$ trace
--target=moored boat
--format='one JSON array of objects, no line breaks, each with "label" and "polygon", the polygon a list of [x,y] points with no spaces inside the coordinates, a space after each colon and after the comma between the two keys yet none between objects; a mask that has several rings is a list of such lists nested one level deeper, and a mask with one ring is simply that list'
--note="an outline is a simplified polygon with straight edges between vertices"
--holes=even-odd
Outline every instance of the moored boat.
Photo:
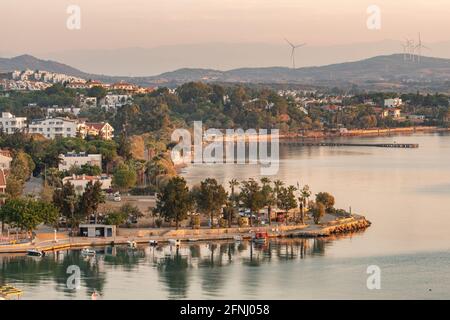
[{"label": "moored boat", "polygon": [[157,246],[158,245],[158,241],[156,240],[150,240],[149,243],[150,246]]},{"label": "moored boat", "polygon": [[239,235],[234,235],[236,236],[233,236],[234,241],[239,242],[243,241],[243,237]]},{"label": "moored boat", "polygon": [[96,251],[92,249],[87,248],[83,248],[81,252],[82,255],[87,256],[94,256],[96,255]]},{"label": "moored boat", "polygon": [[34,249],[30,249],[28,250],[27,251],[27,255],[32,256],[42,257],[45,256],[45,252],[40,250]]},{"label": "moored boat", "polygon": [[127,241],[128,247],[134,249],[138,248],[137,247],[137,243],[134,241]]},{"label": "moored boat", "polygon": [[252,239],[254,243],[259,244],[266,244],[269,238],[267,232],[259,232],[255,233]]},{"label": "moored boat", "polygon": [[181,245],[181,241],[178,239],[169,239],[168,241],[171,246],[173,245],[174,246],[179,246]]}]

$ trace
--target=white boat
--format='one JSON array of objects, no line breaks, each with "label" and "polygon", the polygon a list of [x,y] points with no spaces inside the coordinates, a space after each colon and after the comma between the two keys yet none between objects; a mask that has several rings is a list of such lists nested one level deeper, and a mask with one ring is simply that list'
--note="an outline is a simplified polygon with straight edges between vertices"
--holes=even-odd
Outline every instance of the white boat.
[{"label": "white boat", "polygon": [[150,240],[149,242],[150,246],[157,246],[158,245],[158,241],[156,240]]},{"label": "white boat", "polygon": [[43,251],[42,251],[35,249],[29,249],[31,250],[27,250],[27,255],[32,256],[36,256],[40,257],[45,256],[45,252]]},{"label": "white boat", "polygon": [[235,235],[234,237],[233,235],[233,239],[238,242],[243,241],[243,237],[239,235]]},{"label": "white boat", "polygon": [[199,240],[195,238],[191,238],[187,240],[189,241],[187,242],[196,242]]},{"label": "white boat", "polygon": [[137,248],[137,243],[134,241],[127,241],[128,247],[135,249]]},{"label": "white boat", "polygon": [[81,252],[82,255],[87,256],[92,256],[96,255],[96,251],[92,249],[87,248],[83,248]]},{"label": "white boat", "polygon": [[169,239],[168,241],[170,245],[179,246],[181,245],[181,241],[178,239]]}]

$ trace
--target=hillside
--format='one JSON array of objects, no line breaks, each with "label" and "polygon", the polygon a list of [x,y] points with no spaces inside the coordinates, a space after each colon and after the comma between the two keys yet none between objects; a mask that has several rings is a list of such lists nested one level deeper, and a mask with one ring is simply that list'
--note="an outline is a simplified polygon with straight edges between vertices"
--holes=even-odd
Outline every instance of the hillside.
[{"label": "hillside", "polygon": [[283,67],[253,68],[243,68],[224,71],[196,68],[184,68],[154,76],[144,77],[122,77],[90,74],[58,62],[42,60],[28,55],[24,55],[12,58],[0,58],[0,71],[4,72],[13,70],[38,69],[67,74],[88,79],[95,79],[107,82],[123,80],[143,85],[174,85],[190,81],[209,81],[255,83],[296,83],[332,86],[352,83],[360,85],[377,85],[404,86],[413,83],[444,83],[450,80],[450,59],[422,57],[420,63],[404,59],[403,54],[384,55],[353,62],[348,62],[323,66],[309,67],[294,69]]}]

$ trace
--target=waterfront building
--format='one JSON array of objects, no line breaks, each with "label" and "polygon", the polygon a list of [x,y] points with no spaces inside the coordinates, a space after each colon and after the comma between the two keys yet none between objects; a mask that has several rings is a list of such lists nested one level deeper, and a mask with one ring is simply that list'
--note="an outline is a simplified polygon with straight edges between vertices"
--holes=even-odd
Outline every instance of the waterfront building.
[{"label": "waterfront building", "polygon": [[115,237],[116,235],[116,226],[112,225],[94,224],[80,224],[79,227],[79,235],[83,237],[92,237],[90,238],[99,237],[105,237],[103,238],[111,237]]}]

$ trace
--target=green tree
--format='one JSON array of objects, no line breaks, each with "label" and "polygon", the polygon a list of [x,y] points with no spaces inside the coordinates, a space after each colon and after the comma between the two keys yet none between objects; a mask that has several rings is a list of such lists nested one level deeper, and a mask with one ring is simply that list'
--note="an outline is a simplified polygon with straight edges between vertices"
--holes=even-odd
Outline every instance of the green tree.
[{"label": "green tree", "polygon": [[123,191],[127,190],[136,185],[137,176],[136,172],[132,166],[125,163],[120,163],[122,164],[119,164],[114,172],[113,177],[113,184],[122,191]]},{"label": "green tree", "polygon": [[35,229],[40,223],[53,224],[57,221],[58,215],[58,211],[56,207],[51,204],[29,198],[8,199],[5,204],[0,209],[0,218],[12,227],[16,227],[29,233]]},{"label": "green tree", "polygon": [[279,208],[287,212],[288,211],[297,207],[297,202],[295,194],[296,188],[293,186],[290,186],[286,187],[281,187],[277,195],[277,204]]},{"label": "green tree", "polygon": [[95,223],[97,223],[98,214],[97,210],[99,205],[100,204],[105,202],[105,197],[101,188],[101,183],[97,180],[94,184],[90,181],[86,186],[83,194],[82,194],[78,203],[78,210],[77,210],[80,215],[83,214],[89,219],[91,215],[95,215]]},{"label": "green tree", "polygon": [[242,203],[244,207],[250,209],[251,213],[250,221],[250,225],[253,226],[252,217],[253,214],[257,214],[259,218],[259,210],[263,208],[265,204],[264,194],[263,193],[261,187],[252,177],[251,179],[241,182],[241,190],[239,198]]},{"label": "green tree", "polygon": [[300,190],[299,205],[300,207],[301,223],[304,224],[305,209],[307,208],[307,204],[308,200],[311,195],[310,187],[307,185],[306,185]]},{"label": "green tree", "polygon": [[214,228],[213,222],[214,216],[218,214],[223,206],[226,202],[227,198],[227,194],[225,190],[222,185],[218,184],[217,180],[212,178],[208,178],[201,182],[200,187],[196,195],[195,201],[200,212],[205,214],[209,214],[211,223],[211,228]]},{"label": "green tree", "polygon": [[113,225],[118,226],[124,224],[127,220],[127,215],[126,213],[119,210],[115,211],[113,211],[107,214],[105,219],[105,223],[109,225]]},{"label": "green tree", "polygon": [[53,202],[55,206],[59,209],[60,214],[70,221],[71,228],[73,232],[73,226],[80,222],[81,218],[79,213],[76,217],[75,215],[78,202],[78,198],[74,186],[69,182],[68,182],[62,186],[62,188],[55,189],[53,195]]},{"label": "green tree", "polygon": [[105,97],[107,93],[107,90],[100,86],[93,86],[92,88],[88,89],[87,94],[89,97],[93,97],[97,98],[97,101]]},{"label": "green tree", "polygon": [[317,194],[316,195],[316,203],[322,203],[325,207],[326,210],[329,211],[333,209],[335,202],[335,198],[330,194],[326,192],[321,192]]},{"label": "green tree", "polygon": [[271,224],[271,219],[272,207],[277,204],[276,195],[274,189],[271,185],[271,181],[268,177],[264,177],[260,179],[260,180],[262,184],[262,191],[264,198],[264,205],[267,206],[268,210],[268,220],[270,226]]},{"label": "green tree", "polygon": [[325,214],[326,210],[326,208],[324,204],[320,202],[316,202],[311,205],[310,212],[312,214],[315,224],[319,224],[320,222],[320,221]]},{"label": "green tree", "polygon": [[126,203],[122,205],[118,211],[122,213],[126,218],[127,219],[132,221],[136,221],[140,218],[144,216],[144,215],[139,209],[137,206],[133,206],[133,205],[129,203]]},{"label": "green tree", "polygon": [[16,198],[20,197],[23,192],[24,186],[24,182],[15,176],[10,174],[7,178],[6,185],[6,189],[5,191],[7,195],[11,198]]},{"label": "green tree", "polygon": [[187,216],[193,207],[193,201],[185,180],[181,177],[173,177],[161,191],[157,197],[156,207],[154,211],[156,213],[167,221],[175,221],[177,230],[179,226],[179,222],[187,218]]}]

